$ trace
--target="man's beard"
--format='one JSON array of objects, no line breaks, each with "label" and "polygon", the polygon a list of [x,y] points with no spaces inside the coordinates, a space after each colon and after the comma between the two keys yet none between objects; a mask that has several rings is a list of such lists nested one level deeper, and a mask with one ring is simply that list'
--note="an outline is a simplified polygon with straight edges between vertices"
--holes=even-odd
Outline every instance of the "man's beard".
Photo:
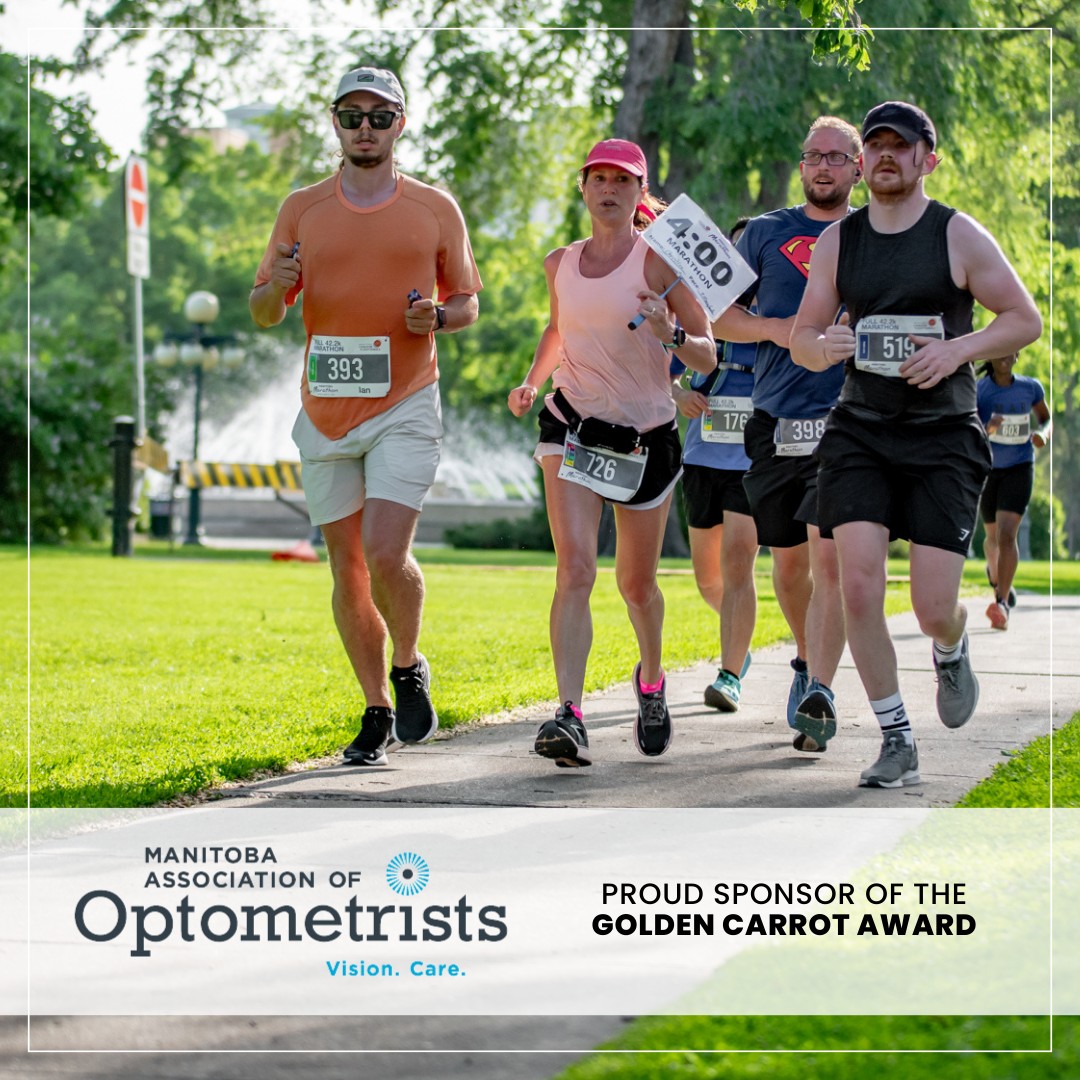
[{"label": "man's beard", "polygon": [[348,150],[342,151],[350,163],[359,168],[372,168],[380,165],[388,159],[392,152],[392,146],[381,149],[374,143],[369,150]]},{"label": "man's beard", "polygon": [[[867,188],[879,203],[895,203],[904,201],[915,191],[918,185],[919,177],[917,176],[909,182],[905,182],[900,172],[894,172],[887,182],[890,186],[884,191],[875,186],[877,178],[872,175],[866,177]],[[899,184],[894,183],[895,180],[900,180]]]},{"label": "man's beard", "polygon": [[836,208],[844,203],[849,193],[844,191],[839,184],[835,184],[824,192],[818,190],[812,182],[808,184],[804,183],[804,194],[807,202],[819,209],[828,211]]}]

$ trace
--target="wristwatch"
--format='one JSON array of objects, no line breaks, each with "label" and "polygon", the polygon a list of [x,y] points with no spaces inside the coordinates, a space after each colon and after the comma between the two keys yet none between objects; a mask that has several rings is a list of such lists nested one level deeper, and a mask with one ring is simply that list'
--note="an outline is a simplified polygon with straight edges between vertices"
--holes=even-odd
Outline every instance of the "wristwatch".
[{"label": "wristwatch", "polygon": [[672,347],[679,348],[685,344],[687,336],[685,329],[677,324],[673,333]]},{"label": "wristwatch", "polygon": [[446,325],[446,311],[445,306],[438,305],[434,308],[437,320],[437,324],[435,328],[436,331],[444,329]]}]

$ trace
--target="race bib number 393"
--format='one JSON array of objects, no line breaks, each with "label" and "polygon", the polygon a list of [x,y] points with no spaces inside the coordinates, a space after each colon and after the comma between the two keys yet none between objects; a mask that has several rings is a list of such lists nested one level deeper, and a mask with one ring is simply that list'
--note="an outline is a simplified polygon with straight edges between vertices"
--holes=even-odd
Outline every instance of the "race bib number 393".
[{"label": "race bib number 393", "polygon": [[317,397],[385,397],[390,391],[390,345],[388,335],[369,337],[337,337],[313,335],[307,358],[307,375],[310,392]]},{"label": "race bib number 393", "polygon": [[728,397],[716,395],[708,398],[709,409],[701,417],[701,434],[703,441],[739,445],[743,443],[746,423],[753,410],[752,399],[747,397]]},{"label": "race bib number 393", "polygon": [[558,474],[559,478],[587,487],[603,498],[618,502],[625,502],[634,496],[640,487],[647,462],[647,448],[641,448],[630,454],[621,454],[613,451],[585,446],[579,443],[574,433],[568,431],[565,440],[563,458]]},{"label": "race bib number 393", "polygon": [[900,366],[919,348],[909,339],[911,334],[944,340],[943,316],[876,315],[865,317],[858,322],[855,330],[856,342],[855,367],[859,370],[890,377],[900,377]]}]

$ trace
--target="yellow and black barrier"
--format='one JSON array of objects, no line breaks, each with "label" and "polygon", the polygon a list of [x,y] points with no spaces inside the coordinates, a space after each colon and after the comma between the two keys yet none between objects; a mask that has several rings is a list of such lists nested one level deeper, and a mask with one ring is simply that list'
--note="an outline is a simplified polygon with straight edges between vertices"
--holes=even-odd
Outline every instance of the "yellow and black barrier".
[{"label": "yellow and black barrier", "polygon": [[217,463],[197,461],[179,461],[177,469],[177,481],[182,487],[195,490],[211,487],[225,487],[241,489],[256,489],[265,488],[277,491],[302,491],[300,462],[279,461],[274,464]]}]

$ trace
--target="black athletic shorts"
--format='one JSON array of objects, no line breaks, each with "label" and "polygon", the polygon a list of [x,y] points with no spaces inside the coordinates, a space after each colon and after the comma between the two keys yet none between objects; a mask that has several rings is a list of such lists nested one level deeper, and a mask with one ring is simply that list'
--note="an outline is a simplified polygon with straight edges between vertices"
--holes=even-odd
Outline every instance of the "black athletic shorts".
[{"label": "black athletic shorts", "polygon": [[1001,469],[992,469],[986,481],[980,500],[980,511],[982,519],[985,523],[994,523],[998,511],[1010,512],[1023,516],[1031,499],[1034,479],[1034,462],[1028,462]]},{"label": "black athletic shorts", "polygon": [[836,526],[860,520],[886,525],[892,539],[901,538],[926,546],[967,555],[975,525],[980,492],[992,460],[985,434],[974,417],[933,424],[904,424],[859,418],[839,406],[832,413],[816,454],[820,464],[818,496],[821,534],[829,538]]},{"label": "black athletic shorts", "polygon": [[807,541],[806,524],[817,525],[817,480],[818,466],[814,456],[778,456],[775,452],[774,435],[777,419],[762,410],[755,409],[744,428],[744,446],[752,464],[742,480],[756,526],[759,544],[771,547],[795,547]]},{"label": "black athletic shorts", "polygon": [[744,470],[728,470],[699,465],[684,463],[683,467],[682,488],[686,519],[689,526],[700,529],[708,529],[724,524],[725,511],[751,516],[750,506],[743,485]]},{"label": "black athletic shorts", "polygon": [[[673,418],[670,425],[657,427],[642,435],[642,444],[648,448],[648,458],[640,487],[632,498],[616,504],[630,506],[646,505],[659,502],[680,477],[682,470],[682,449],[676,422]],[[568,426],[557,418],[545,405],[538,416],[541,443],[564,444]]]}]

